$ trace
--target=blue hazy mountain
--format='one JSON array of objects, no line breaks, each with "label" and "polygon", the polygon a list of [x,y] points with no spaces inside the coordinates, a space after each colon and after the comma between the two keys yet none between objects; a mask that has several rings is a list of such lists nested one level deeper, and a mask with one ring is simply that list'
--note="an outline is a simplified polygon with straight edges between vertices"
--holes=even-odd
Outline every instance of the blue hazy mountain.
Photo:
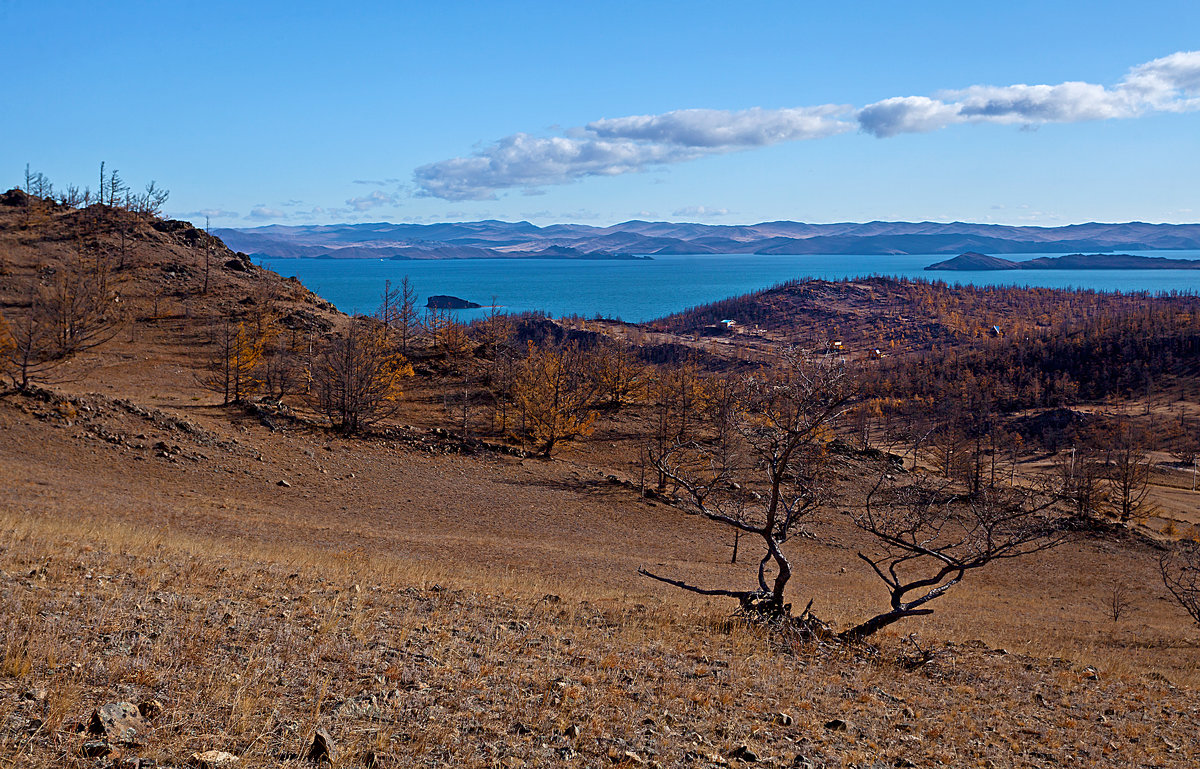
[{"label": "blue hazy mountain", "polygon": [[1107,252],[1123,250],[1200,249],[1200,224],[1094,223],[1052,227],[1033,227],[963,223],[891,222],[816,224],[786,221],[741,225],[720,225],[635,221],[604,227],[575,224],[559,224],[542,227],[526,222],[485,221],[430,224],[375,223],[319,225],[273,225],[255,228],[214,230],[232,249],[273,258],[306,257],[359,258],[628,258],[632,254],[960,254],[967,252],[998,254]]}]

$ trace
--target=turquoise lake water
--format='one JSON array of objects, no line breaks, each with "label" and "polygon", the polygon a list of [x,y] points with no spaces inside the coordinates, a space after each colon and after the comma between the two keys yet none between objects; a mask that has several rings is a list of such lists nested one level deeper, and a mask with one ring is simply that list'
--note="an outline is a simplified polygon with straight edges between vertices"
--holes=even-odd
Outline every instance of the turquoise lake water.
[{"label": "turquoise lake water", "polygon": [[[421,307],[429,294],[449,294],[488,306],[494,300],[508,312],[543,311],[555,317],[569,315],[602,316],[640,323],[704,303],[765,288],[793,278],[837,279],[877,275],[944,280],[951,283],[983,285],[1025,285],[1130,292],[1200,291],[1200,270],[1130,270],[995,272],[924,272],[923,267],[950,257],[946,255],[666,255],[647,260],[530,260],[481,259],[463,260],[265,259],[257,261],[284,276],[293,276],[345,312],[373,313],[386,280],[398,283],[407,274],[419,295]],[[1200,260],[1200,251],[1130,251],[1121,253]],[[483,315],[485,310],[460,311],[462,321]],[[1021,260],[1061,253],[1007,256]]]}]

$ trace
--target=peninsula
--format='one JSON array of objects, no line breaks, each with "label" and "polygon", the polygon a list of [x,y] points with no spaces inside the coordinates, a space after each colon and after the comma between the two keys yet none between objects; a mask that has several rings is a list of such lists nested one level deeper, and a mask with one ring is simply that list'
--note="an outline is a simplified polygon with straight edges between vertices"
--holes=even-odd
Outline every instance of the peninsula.
[{"label": "peninsula", "polygon": [[972,271],[1037,270],[1152,270],[1175,269],[1200,269],[1200,260],[1142,256],[1126,254],[1072,254],[1056,257],[1043,257],[1022,261],[1016,261],[974,252],[966,252],[953,258],[927,266],[925,271]]}]

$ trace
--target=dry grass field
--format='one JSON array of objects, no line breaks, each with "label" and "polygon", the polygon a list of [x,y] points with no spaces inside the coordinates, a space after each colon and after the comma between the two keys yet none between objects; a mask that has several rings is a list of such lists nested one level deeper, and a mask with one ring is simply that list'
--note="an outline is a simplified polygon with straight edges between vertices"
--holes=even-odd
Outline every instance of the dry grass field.
[{"label": "dry grass field", "polygon": [[[1155,549],[1137,532],[1092,533],[1035,558],[1006,562],[974,574],[936,603],[934,616],[894,624],[868,648],[812,643],[729,620],[732,604],[695,597],[637,576],[642,565],[705,584],[746,586],[753,578],[745,562],[731,566],[728,531],[607,477],[636,481],[631,452],[637,410],[602,421],[595,435],[548,460],[483,450],[465,452],[433,426],[445,422],[436,383],[416,381],[388,434],[346,439],[310,423],[271,424],[198,388],[196,373],[201,308],[233,306],[263,281],[287,287],[285,305],[337,320],[336,314],[302,289],[261,271],[216,270],[209,296],[183,299],[160,289],[167,262],[196,264],[194,252],[169,237],[148,236],[134,249],[138,265],[122,296],[142,311],[158,298],[158,314],[72,361],[46,389],[0,397],[0,760],[13,767],[184,767],[205,751],[226,751],[243,767],[306,765],[317,729],[333,739],[333,766],[783,766],[842,767],[1195,766],[1200,760],[1198,632],[1160,586]],[[787,545],[796,569],[792,599],[840,629],[883,609],[887,596],[856,553],[872,544],[838,512],[855,509],[877,467],[856,456],[835,456],[831,468],[839,490],[827,522]],[[0,298],[11,308],[19,281],[70,248],[0,216]],[[121,701],[142,707],[135,734],[94,733],[92,711]],[[1130,606],[1115,621],[1108,610],[1115,586],[1125,584]],[[1189,490],[1173,489],[1181,512],[1197,499]]]}]

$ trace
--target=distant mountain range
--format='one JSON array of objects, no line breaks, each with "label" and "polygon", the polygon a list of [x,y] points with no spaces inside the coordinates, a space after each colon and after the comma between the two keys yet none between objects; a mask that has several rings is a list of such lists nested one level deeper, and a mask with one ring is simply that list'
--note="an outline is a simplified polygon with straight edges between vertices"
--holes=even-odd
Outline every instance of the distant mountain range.
[{"label": "distant mountain range", "polygon": [[602,259],[665,254],[957,254],[967,251],[1008,254],[1130,250],[1200,249],[1200,224],[1094,223],[1053,227],[1031,227],[964,223],[888,222],[817,224],[784,221],[745,225],[718,225],[633,221],[606,227],[572,224],[537,227],[530,222],[487,221],[420,225],[383,223],[294,226],[281,225],[212,231],[235,250],[268,257],[387,258],[411,259],[500,258]]}]

